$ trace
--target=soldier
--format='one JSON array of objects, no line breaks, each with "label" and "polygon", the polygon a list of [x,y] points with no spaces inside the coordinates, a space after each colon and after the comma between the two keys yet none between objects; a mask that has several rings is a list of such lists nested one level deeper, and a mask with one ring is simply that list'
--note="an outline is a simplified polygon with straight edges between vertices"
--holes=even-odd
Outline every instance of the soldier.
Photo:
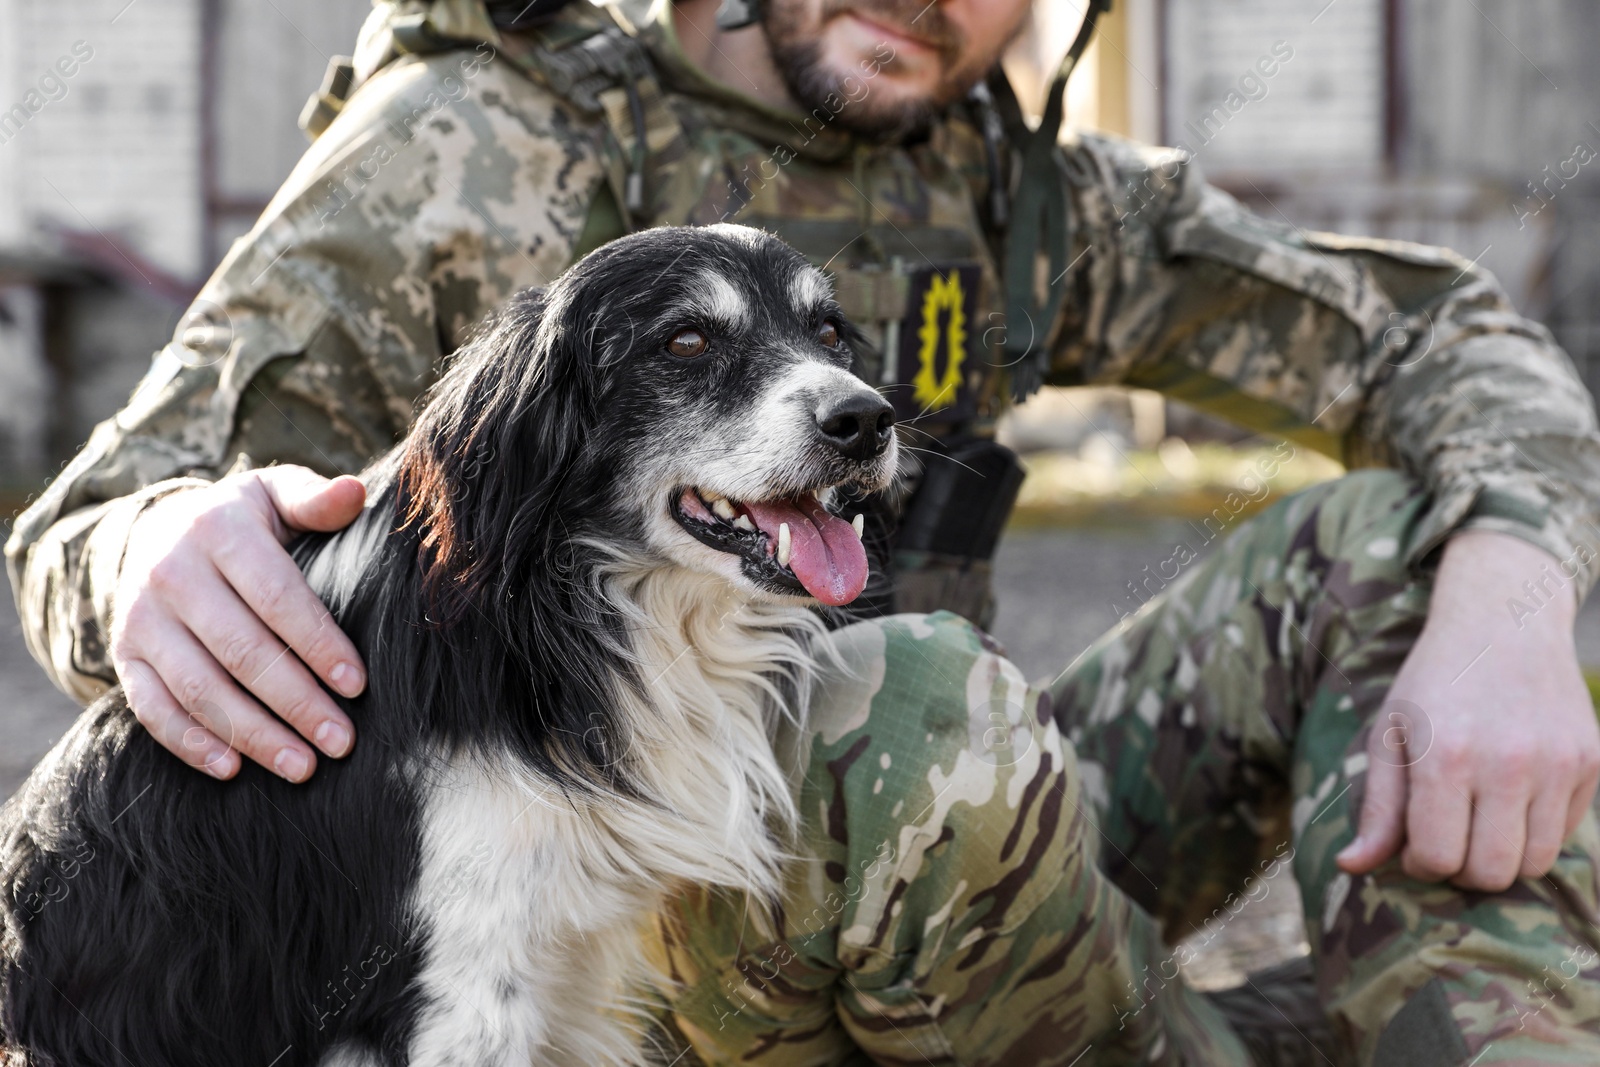
[{"label": "soldier", "polygon": [[988,558],[1016,488],[1015,460],[991,443],[995,417],[1043,381],[1148,387],[1365,469],[1285,500],[1231,532],[1205,561],[1180,560],[1147,604],[1044,688],[1030,687],[983,634],[951,613],[874,619],[838,631],[850,672],[829,677],[798,746],[806,850],[781,906],[689,893],[658,921],[653,949],[675,984],[660,994],[678,1062],[819,1063],[1243,1063],[1247,1055],[1216,1007],[1182,986],[1175,940],[1239,906],[1247,877],[1291,866],[1302,890],[1320,997],[1340,1040],[1317,1054],[1383,1065],[1600,1062],[1599,843],[1588,807],[1600,769],[1600,736],[1576,664],[1571,621],[1596,572],[1600,440],[1590,399],[1546,330],[1518,316],[1490,275],[1451,253],[1415,245],[1336,238],[1254,216],[1203,181],[1183,154],[1085,134],[1056,147],[1060,84],[1041,134],[1030,134],[994,61],[1025,15],[1026,0],[771,0],[760,25],[715,21],[716,0],[621,0],[609,6],[383,0],[306,115],[315,143],[251,233],[231,250],[137,391],[18,523],[6,550],[29,646],[60,687],[86,702],[120,678],[144,725],[186,762],[227,779],[245,756],[296,782],[353,745],[352,724],[316,682],[349,696],[363,688],[360,662],[280,548],[298,530],[339,528],[362,506],[354,472],[400,437],[444,360],[494,306],[614,236],[643,226],[733,220],[773,230],[824,266],[875,350],[859,371],[890,394],[932,459],[903,511],[880,609],[988,614]]}]

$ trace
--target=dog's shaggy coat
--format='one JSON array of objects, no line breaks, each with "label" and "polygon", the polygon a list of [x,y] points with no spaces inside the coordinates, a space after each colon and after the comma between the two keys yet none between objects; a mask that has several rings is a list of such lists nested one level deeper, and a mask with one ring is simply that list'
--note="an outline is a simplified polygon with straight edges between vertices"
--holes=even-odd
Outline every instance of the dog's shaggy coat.
[{"label": "dog's shaggy coat", "polygon": [[296,787],[249,765],[230,783],[199,775],[156,746],[115,689],[88,711],[0,813],[0,1041],[8,1064],[64,1066],[625,1064],[639,1061],[640,1035],[625,1009],[642,925],[665,892],[689,882],[776,896],[794,801],[770,739],[781,718],[796,714],[822,631],[809,606],[859,594],[866,567],[851,501],[888,484],[897,458],[886,404],[850,373],[852,337],[822,276],[779,241],[742,227],[650,230],[599,249],[543,293],[521,295],[455,360],[405,441],[367,473],[369,505],[352,527],[299,541],[294,557],[368,662],[369,689],[346,706],[360,733],[354,752]]}]

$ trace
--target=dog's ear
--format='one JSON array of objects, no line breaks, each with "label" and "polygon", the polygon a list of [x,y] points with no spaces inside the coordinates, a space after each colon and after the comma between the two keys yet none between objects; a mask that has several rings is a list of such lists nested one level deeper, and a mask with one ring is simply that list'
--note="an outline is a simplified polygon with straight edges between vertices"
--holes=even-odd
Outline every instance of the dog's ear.
[{"label": "dog's ear", "polygon": [[[547,320],[551,308],[541,291],[531,290],[511,299],[490,325],[463,348],[432,394],[402,449],[399,474],[402,513],[407,526],[417,530],[424,591],[431,623],[449,627],[541,561],[560,567],[561,516],[557,513],[567,487],[572,486],[595,415],[599,389],[593,361],[582,357],[570,332]],[[513,597],[538,595],[535,589],[510,590]]]},{"label": "dog's ear", "polygon": [[596,724],[626,666],[616,630],[621,621],[604,607],[578,528],[606,493],[604,435],[595,432],[609,373],[591,354],[592,337],[570,324],[584,320],[572,301],[573,285],[524,294],[514,298],[454,359],[399,451],[396,490],[403,530],[397,549],[415,554],[418,601],[410,602],[411,624],[431,630],[429,641],[393,643],[373,650],[374,676],[409,678],[415,690],[406,694],[432,708],[453,706],[466,698],[479,707],[500,709],[483,723],[552,778],[580,787],[598,780],[626,788],[616,754],[621,742]]}]

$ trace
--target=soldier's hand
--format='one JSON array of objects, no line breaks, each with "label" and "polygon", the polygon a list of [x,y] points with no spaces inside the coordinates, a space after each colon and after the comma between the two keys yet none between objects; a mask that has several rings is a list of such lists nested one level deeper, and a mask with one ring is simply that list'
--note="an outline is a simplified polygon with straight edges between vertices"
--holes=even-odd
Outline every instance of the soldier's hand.
[{"label": "soldier's hand", "polygon": [[[1573,637],[1576,594],[1550,555],[1515,537],[1469,530],[1450,539],[1441,561],[1424,629],[1397,676],[1369,740],[1366,790],[1357,839],[1337,856],[1340,867],[1350,873],[1367,873],[1400,851],[1402,869],[1412,877],[1486,891],[1502,891],[1519,877],[1541,877],[1555,864],[1561,846],[1587,811],[1600,777],[1600,728],[1578,664]],[[1524,582],[1544,587],[1539,597],[1529,598]],[[1513,612],[1513,601],[1531,610]]]},{"label": "soldier's hand", "polygon": [[224,780],[239,771],[239,752],[290,781],[304,781],[316,767],[315,747],[331,757],[344,756],[353,745],[353,725],[312,674],[346,697],[360,693],[366,681],[357,651],[306,582],[284,547],[299,531],[336,531],[352,522],[364,504],[365,486],[352,476],[328,480],[301,466],[278,466],[230,476],[210,486],[181,490],[150,505],[133,524],[116,588],[110,647],[111,657],[137,719],[165,747],[189,764]]}]

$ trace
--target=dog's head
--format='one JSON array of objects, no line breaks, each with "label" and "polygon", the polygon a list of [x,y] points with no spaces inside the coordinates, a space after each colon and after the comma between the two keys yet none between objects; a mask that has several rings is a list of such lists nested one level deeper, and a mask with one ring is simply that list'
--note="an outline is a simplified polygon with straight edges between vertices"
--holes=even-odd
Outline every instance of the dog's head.
[{"label": "dog's head", "polygon": [[400,471],[408,514],[421,530],[432,592],[446,596],[491,584],[514,589],[520,574],[566,566],[561,546],[607,544],[722,578],[758,598],[845,605],[861,593],[869,569],[852,500],[888,486],[898,462],[891,407],[850,371],[857,335],[834,302],[827,279],[789,246],[755,229],[726,226],[653,229],[615,241],[584,258],[542,293],[523,294],[461,354],[421,416],[402,455]]}]

